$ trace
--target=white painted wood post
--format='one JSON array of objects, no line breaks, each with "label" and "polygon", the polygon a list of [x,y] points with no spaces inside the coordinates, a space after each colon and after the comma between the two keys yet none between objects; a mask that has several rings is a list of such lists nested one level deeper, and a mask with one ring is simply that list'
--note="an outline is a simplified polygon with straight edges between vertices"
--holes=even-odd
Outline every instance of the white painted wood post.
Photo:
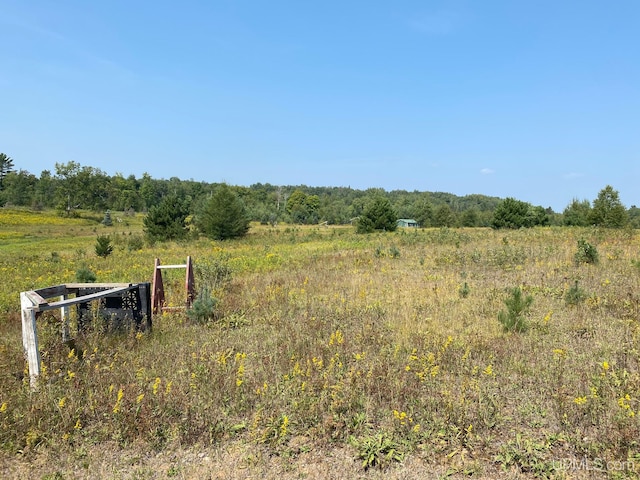
[{"label": "white painted wood post", "polygon": [[37,378],[40,374],[40,356],[37,337],[36,326],[36,313],[33,307],[33,303],[25,292],[21,292],[22,326],[23,347],[28,364],[28,368],[30,377],[30,384],[32,389],[36,389]]},{"label": "white painted wood post", "polygon": [[[69,342],[70,338],[69,323],[69,306],[62,306],[60,310],[62,325],[62,342],[65,343]],[[66,300],[66,295],[62,295],[60,298],[60,302]]]}]

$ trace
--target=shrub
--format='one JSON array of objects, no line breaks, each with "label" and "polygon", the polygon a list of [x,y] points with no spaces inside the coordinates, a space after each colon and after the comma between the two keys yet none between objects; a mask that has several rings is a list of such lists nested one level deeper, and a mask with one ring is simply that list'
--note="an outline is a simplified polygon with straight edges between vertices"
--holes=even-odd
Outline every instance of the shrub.
[{"label": "shrub", "polygon": [[95,247],[95,253],[100,257],[105,258],[109,256],[113,251],[113,247],[111,244],[111,238],[108,236],[98,236],[97,241]]},{"label": "shrub", "polygon": [[134,235],[129,238],[127,242],[127,248],[130,252],[133,251],[137,251],[141,250],[144,246],[144,240],[142,236],[138,235]]},{"label": "shrub", "polygon": [[187,310],[187,317],[195,323],[204,324],[216,318],[216,309],[218,302],[216,298],[212,296],[208,288],[204,288],[199,292],[190,309]]},{"label": "shrub", "polygon": [[232,275],[232,270],[229,261],[229,255],[222,255],[219,257],[212,257],[197,261],[195,265],[195,282],[197,287],[201,290],[207,289],[211,292],[214,292],[225,286],[231,281]]},{"label": "shrub", "polygon": [[579,287],[577,279],[574,284],[566,293],[564,298],[567,305],[571,305],[574,306],[582,302],[587,298],[587,294],[583,289]]},{"label": "shrub", "polygon": [[110,209],[105,212],[104,218],[102,222],[103,225],[108,226],[112,226],[113,224],[111,217]]},{"label": "shrub", "polygon": [[597,264],[599,261],[599,255],[596,247],[591,244],[583,239],[578,239],[578,249],[574,256],[575,263],[578,264],[582,263],[593,264]]},{"label": "shrub", "polygon": [[498,315],[498,321],[502,324],[504,332],[515,332],[522,333],[527,331],[529,327],[526,315],[533,301],[533,297],[531,295],[524,297],[520,288],[516,287],[511,290],[510,296],[504,300],[507,310],[500,311]]},{"label": "shrub", "polygon": [[89,269],[86,265],[82,265],[75,273],[75,278],[78,283],[94,283],[97,278],[95,273]]}]

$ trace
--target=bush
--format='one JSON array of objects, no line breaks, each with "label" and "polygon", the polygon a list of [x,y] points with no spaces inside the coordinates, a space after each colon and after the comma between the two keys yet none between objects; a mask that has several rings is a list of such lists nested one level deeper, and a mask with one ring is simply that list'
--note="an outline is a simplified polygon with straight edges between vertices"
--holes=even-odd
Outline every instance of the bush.
[{"label": "bush", "polygon": [[95,273],[89,269],[86,265],[82,265],[75,273],[75,278],[78,283],[93,283],[96,281],[97,277]]},{"label": "bush", "polygon": [[520,288],[516,287],[511,290],[510,296],[504,300],[507,310],[500,311],[498,315],[498,321],[502,324],[504,332],[515,332],[522,333],[527,331],[529,327],[526,316],[533,301],[533,297],[531,295],[524,297]]},{"label": "bush", "polygon": [[195,275],[195,285],[201,290],[207,289],[211,292],[217,291],[225,286],[231,281],[232,275],[232,270],[229,261],[229,255],[222,255],[218,257],[207,258],[196,262],[194,271]]},{"label": "bush", "polygon": [[113,251],[113,247],[111,244],[111,238],[108,236],[98,236],[97,241],[95,247],[95,253],[100,257],[105,258],[109,256]]},{"label": "bush", "polygon": [[194,301],[190,309],[187,310],[187,317],[195,323],[205,324],[211,320],[214,320],[216,316],[216,309],[218,302],[216,298],[212,296],[208,288],[203,288]]},{"label": "bush", "polygon": [[574,306],[582,302],[587,298],[587,294],[583,289],[579,287],[577,279],[574,284],[566,293],[564,298],[567,305],[571,305]]},{"label": "bush", "polygon": [[575,263],[578,264],[582,263],[593,264],[597,264],[599,261],[599,255],[596,247],[589,243],[584,239],[580,239],[578,242],[578,249],[574,256]]},{"label": "bush", "polygon": [[144,240],[142,236],[138,235],[134,235],[129,238],[127,242],[127,247],[128,251],[137,251],[141,250],[144,246]]}]

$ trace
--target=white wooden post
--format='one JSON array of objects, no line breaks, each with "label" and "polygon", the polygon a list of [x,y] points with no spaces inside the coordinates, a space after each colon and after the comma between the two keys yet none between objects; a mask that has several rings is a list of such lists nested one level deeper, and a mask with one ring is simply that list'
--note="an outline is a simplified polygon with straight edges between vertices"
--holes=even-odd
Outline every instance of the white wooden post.
[{"label": "white wooden post", "polygon": [[37,337],[36,326],[36,313],[33,307],[33,303],[25,292],[21,292],[22,326],[23,345],[26,358],[28,363],[28,367],[30,378],[30,384],[32,389],[36,389],[37,378],[40,374],[40,356]]},{"label": "white wooden post", "polygon": [[[65,343],[69,342],[70,338],[69,323],[69,306],[62,306],[60,310],[62,325],[62,342]],[[60,298],[60,302],[66,300],[66,295],[62,295]]]}]

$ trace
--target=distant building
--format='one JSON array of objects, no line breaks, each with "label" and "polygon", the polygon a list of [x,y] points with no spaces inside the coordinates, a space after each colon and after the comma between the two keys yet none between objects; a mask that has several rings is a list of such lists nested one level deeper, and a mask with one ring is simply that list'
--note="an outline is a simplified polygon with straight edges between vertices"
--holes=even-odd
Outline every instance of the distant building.
[{"label": "distant building", "polygon": [[398,227],[411,227],[416,228],[419,226],[417,221],[413,219],[398,219],[397,222]]}]

